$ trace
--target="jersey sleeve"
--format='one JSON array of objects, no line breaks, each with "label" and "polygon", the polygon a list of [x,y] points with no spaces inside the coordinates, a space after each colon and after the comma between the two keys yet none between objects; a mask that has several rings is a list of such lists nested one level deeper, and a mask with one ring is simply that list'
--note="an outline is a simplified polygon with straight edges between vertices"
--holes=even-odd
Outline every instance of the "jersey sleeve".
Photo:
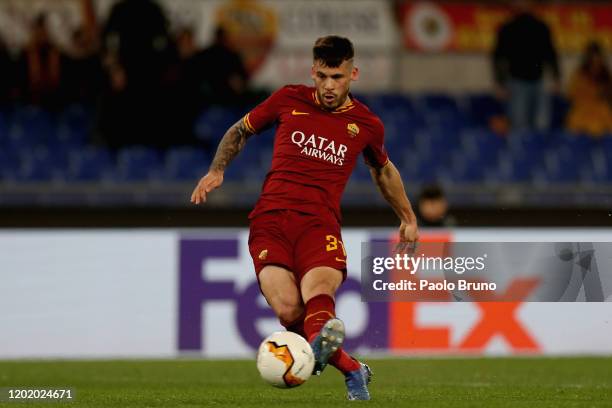
[{"label": "jersey sleeve", "polygon": [[276,122],[280,113],[280,108],[285,98],[286,88],[281,88],[268,97],[268,98],[257,106],[244,116],[243,121],[246,127],[253,133],[258,133],[266,129]]},{"label": "jersey sleeve", "polygon": [[384,146],[384,126],[380,120],[376,120],[374,128],[374,132],[363,152],[364,159],[367,165],[376,168],[382,168],[388,163],[389,159],[387,152]]}]

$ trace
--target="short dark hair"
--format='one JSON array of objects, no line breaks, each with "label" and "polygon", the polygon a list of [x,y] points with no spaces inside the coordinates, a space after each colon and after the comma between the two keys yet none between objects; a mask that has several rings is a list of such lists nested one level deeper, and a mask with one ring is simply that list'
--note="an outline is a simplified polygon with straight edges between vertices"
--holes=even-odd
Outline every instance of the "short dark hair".
[{"label": "short dark hair", "polygon": [[354,50],[352,42],[348,38],[332,35],[317,39],[313,48],[313,57],[314,61],[319,61],[324,65],[331,68],[335,68],[341,65],[345,61],[353,59],[354,55]]},{"label": "short dark hair", "polygon": [[419,197],[419,201],[430,200],[436,200],[445,199],[445,195],[444,192],[440,186],[436,184],[432,184],[424,186],[420,193]]}]

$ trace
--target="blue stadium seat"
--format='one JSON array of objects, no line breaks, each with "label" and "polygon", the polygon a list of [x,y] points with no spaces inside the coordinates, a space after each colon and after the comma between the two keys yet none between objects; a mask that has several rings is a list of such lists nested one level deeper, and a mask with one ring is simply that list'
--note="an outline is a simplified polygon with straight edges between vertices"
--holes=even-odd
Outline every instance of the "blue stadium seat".
[{"label": "blue stadium seat", "polygon": [[427,126],[423,116],[414,112],[408,111],[399,111],[397,112],[387,112],[381,115],[380,118],[382,120],[385,130],[386,139],[390,139],[397,136],[401,137],[408,132],[413,133],[422,130]]},{"label": "blue stadium seat", "polygon": [[111,154],[107,149],[89,146],[83,148],[75,149],[69,152],[69,169],[67,177],[71,181],[82,182],[101,181],[107,173],[111,171],[115,166],[113,158]]},{"label": "blue stadium seat", "polygon": [[134,146],[121,149],[117,155],[117,173],[111,176],[113,181],[122,182],[138,182],[147,181],[158,172],[161,167],[161,161],[159,153],[153,148],[142,146]]},{"label": "blue stadium seat", "polygon": [[412,101],[407,95],[399,93],[387,93],[383,94],[373,94],[368,96],[366,100],[363,101],[370,110],[378,115],[393,114],[400,112],[410,113],[414,113],[415,111],[414,105]]},{"label": "blue stadium seat", "polygon": [[[612,182],[612,150],[607,150],[605,139],[597,142],[591,152],[592,165],[591,169],[587,168],[586,171],[591,177],[588,181],[599,183],[608,183]],[[610,143],[611,147],[612,143]]]},{"label": "blue stadium seat", "polygon": [[3,146],[6,142],[9,136],[9,131],[11,127],[10,115],[6,112],[0,110],[0,147]]},{"label": "blue stadium seat", "polygon": [[230,127],[243,116],[242,113],[232,109],[221,107],[211,107],[203,112],[196,121],[195,126],[195,134],[200,140],[213,141],[219,141],[227,129]]},{"label": "blue stadium seat", "polygon": [[533,181],[534,175],[538,168],[542,167],[544,163],[539,163],[532,161],[530,157],[520,156],[509,156],[501,157],[498,166],[496,170],[498,179],[503,182],[516,183],[528,183]]},{"label": "blue stadium seat", "polygon": [[434,160],[442,161],[447,160],[453,152],[461,148],[461,139],[459,133],[456,131],[441,131],[434,130],[418,132],[415,136],[415,146],[420,156],[436,159]]},{"label": "blue stadium seat", "polygon": [[503,104],[496,98],[492,95],[488,93],[482,93],[480,94],[467,95],[465,102],[466,114],[470,117],[471,121],[477,125],[482,126],[488,126],[490,118],[494,116],[503,115],[505,112]]},{"label": "blue stadium seat", "polygon": [[553,148],[556,142],[554,135],[546,133],[526,131],[527,132],[513,132],[507,136],[508,150],[513,157],[520,158],[527,161],[542,162],[546,150]]},{"label": "blue stadium seat", "polygon": [[560,184],[567,183],[575,183],[579,181],[581,177],[580,173],[581,163],[578,161],[574,161],[571,156],[568,156],[561,151],[549,152],[544,161],[544,176],[547,182]]},{"label": "blue stadium seat", "polygon": [[368,182],[372,180],[368,166],[364,162],[360,157],[352,173],[351,178],[353,181],[362,182]]},{"label": "blue stadium seat", "polygon": [[451,162],[450,175],[447,168],[446,171],[448,175],[449,181],[457,183],[471,183],[482,182],[485,178],[486,166],[480,161],[470,159],[461,154],[456,154]]},{"label": "blue stadium seat", "polygon": [[553,95],[551,103],[551,123],[550,125],[552,129],[562,129],[565,124],[565,119],[569,110],[570,105],[568,101],[564,96],[560,95]]},{"label": "blue stadium seat", "polygon": [[461,133],[462,142],[465,156],[470,160],[479,162],[486,166],[490,166],[497,163],[500,154],[506,146],[506,139],[488,130],[480,129],[468,129]]},{"label": "blue stadium seat", "polygon": [[423,113],[432,112],[453,112],[458,113],[459,111],[457,101],[453,97],[446,94],[434,93],[429,94],[424,94],[419,96],[416,100],[416,104],[417,110]]},{"label": "blue stadium seat", "polygon": [[92,128],[92,114],[88,109],[80,105],[72,105],[60,114],[57,126],[57,130],[53,142],[67,146],[74,147],[82,146],[88,143],[90,136],[90,132]]},{"label": "blue stadium seat", "polygon": [[39,137],[39,135],[25,132],[23,128],[17,125],[13,124],[9,130],[6,140],[4,140],[4,147],[11,151],[20,151],[29,149],[35,146],[47,143],[46,137],[44,138]]},{"label": "blue stadium seat", "polygon": [[205,174],[210,164],[211,159],[208,153],[203,149],[191,147],[175,147],[170,149],[166,152],[165,161],[165,175],[168,179],[181,181],[197,179]]},{"label": "blue stadium seat", "polygon": [[15,180],[22,182],[37,182],[60,181],[65,179],[65,175],[68,170],[68,158],[66,152],[62,151],[50,151],[46,146],[38,145],[29,148],[18,153],[20,156],[20,166],[17,171],[12,174]]},{"label": "blue stadium seat", "polygon": [[54,136],[56,128],[56,121],[53,115],[49,112],[33,106],[25,106],[16,110],[13,117],[13,126],[29,140],[33,140],[39,143],[43,143]]},{"label": "blue stadium seat", "polygon": [[227,168],[224,174],[224,180],[231,181],[244,181],[246,172],[248,167],[245,162],[238,160],[234,160]]},{"label": "blue stadium seat", "polygon": [[21,159],[20,155],[15,152],[12,152],[5,149],[0,149],[0,179],[14,178],[13,175],[17,174],[21,166]]}]

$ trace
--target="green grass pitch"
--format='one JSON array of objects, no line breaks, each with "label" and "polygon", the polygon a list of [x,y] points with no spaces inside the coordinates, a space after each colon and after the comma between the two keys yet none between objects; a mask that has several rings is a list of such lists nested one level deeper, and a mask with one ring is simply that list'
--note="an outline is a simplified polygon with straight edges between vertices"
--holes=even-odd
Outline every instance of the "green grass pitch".
[{"label": "green grass pitch", "polygon": [[[330,407],[356,403],[346,401],[343,378],[330,366],[320,378],[313,377],[304,385],[295,389],[279,390],[267,385],[259,378],[254,361],[229,361],[179,360],[150,361],[0,361],[0,387],[73,387],[76,391],[76,400],[70,403],[60,402],[26,403],[4,402],[0,406],[13,407],[20,406],[121,407]],[[373,400],[366,404],[370,407],[531,407],[612,407],[612,358],[450,358],[446,359],[390,359],[368,360],[375,374],[371,387]]]}]

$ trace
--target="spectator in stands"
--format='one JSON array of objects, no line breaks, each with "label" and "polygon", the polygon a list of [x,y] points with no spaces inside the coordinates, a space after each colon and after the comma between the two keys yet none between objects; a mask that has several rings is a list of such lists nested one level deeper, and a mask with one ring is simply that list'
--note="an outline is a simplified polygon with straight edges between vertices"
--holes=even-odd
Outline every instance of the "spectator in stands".
[{"label": "spectator in stands", "polygon": [[23,98],[27,102],[51,108],[57,108],[60,92],[60,84],[62,72],[62,55],[59,48],[52,41],[47,28],[46,14],[40,14],[33,22],[31,26],[30,39],[19,60],[19,67],[18,71],[21,75],[20,86]]},{"label": "spectator in stands", "polygon": [[592,41],[586,48],[580,66],[573,75],[569,84],[568,95],[571,105],[567,120],[567,129],[577,133],[583,133],[598,137],[608,133],[612,133],[612,79],[610,71],[606,63],[605,57],[600,44]]},{"label": "spectator in stands", "polygon": [[73,31],[71,46],[66,56],[63,64],[62,81],[63,93],[67,103],[80,103],[93,104],[99,94],[101,87],[103,75],[99,53],[98,40],[94,31],[80,27]]},{"label": "spectator in stands", "polygon": [[189,78],[200,94],[201,101],[206,104],[231,105],[244,105],[247,91],[248,75],[240,55],[234,49],[228,37],[226,30],[222,27],[218,27],[215,32],[213,45],[195,54],[192,58],[188,74]]},{"label": "spectator in stands", "polygon": [[189,26],[184,26],[177,31],[174,38],[174,42],[176,53],[175,63],[173,77],[174,88],[173,97],[175,101],[172,114],[175,122],[175,134],[177,138],[177,143],[185,145],[191,145],[196,144],[196,138],[194,132],[194,122],[201,112],[203,107],[197,86],[197,79],[200,74],[192,69],[194,55],[199,51],[195,39],[194,29]]},{"label": "spectator in stands", "polygon": [[423,227],[447,227],[455,224],[454,219],[448,215],[448,202],[444,193],[441,187],[437,185],[424,186],[419,195],[416,212],[418,220],[418,224]]},{"label": "spectator in stands", "polygon": [[121,0],[113,6],[103,32],[104,64],[108,77],[109,87],[105,93],[100,111],[98,128],[109,146],[118,147],[134,144],[164,147],[174,143],[169,137],[173,135],[170,117],[167,113],[170,108],[170,102],[167,96],[166,78],[173,54],[168,29],[167,19],[161,7],[154,0]]},{"label": "spectator in stands", "polygon": [[17,90],[15,82],[16,70],[15,62],[5,44],[0,37],[0,72],[2,73],[0,76],[0,108],[3,108],[12,102],[16,96]]},{"label": "spectator in stands", "polygon": [[499,98],[508,101],[508,114],[512,130],[537,129],[541,130],[546,129],[550,126],[551,108],[550,98],[545,88],[543,79],[545,70],[550,70],[554,79],[553,92],[559,92],[560,73],[557,58],[557,53],[553,44],[550,31],[546,23],[533,14],[531,1],[521,0],[514,5],[514,15],[510,20],[502,25],[497,34],[496,44],[493,54],[494,75],[496,83],[496,92]]},{"label": "spectator in stands", "polygon": [[195,39],[195,34],[193,28],[188,26],[185,26],[178,30],[175,39],[176,46],[178,55],[181,61],[185,61],[189,60],[198,50]]}]

